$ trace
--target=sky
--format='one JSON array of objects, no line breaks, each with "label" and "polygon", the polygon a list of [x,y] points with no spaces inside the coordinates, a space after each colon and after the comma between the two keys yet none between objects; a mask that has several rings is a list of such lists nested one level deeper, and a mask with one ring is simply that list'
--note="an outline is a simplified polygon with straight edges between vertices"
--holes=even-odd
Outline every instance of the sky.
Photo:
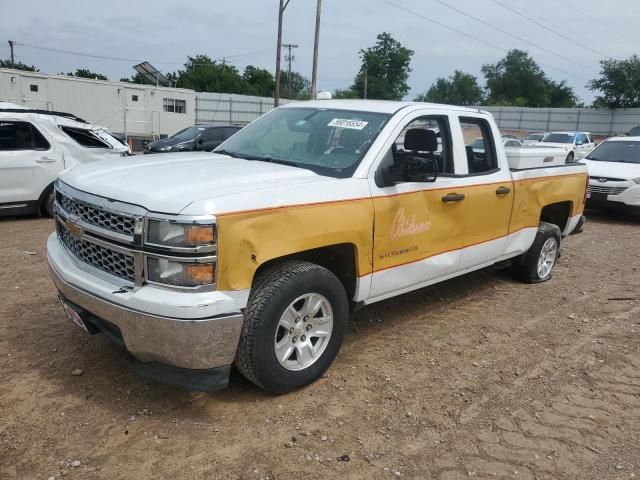
[{"label": "sky", "polygon": [[[476,75],[483,84],[481,65],[496,62],[512,47],[527,50],[539,63],[548,76],[557,81],[566,80],[583,102],[590,103],[595,95],[585,87],[587,81],[598,76],[600,60],[607,58],[623,59],[640,52],[640,3],[636,0],[433,0],[323,0],[318,69],[318,89],[330,91],[349,86],[360,67],[359,50],[374,45],[378,33],[385,31],[415,52],[411,64],[409,100],[426,90],[437,78],[449,76],[457,69]],[[278,0],[191,0],[187,2],[172,0],[56,0],[0,0],[0,58],[9,58],[8,39],[17,42],[15,49],[16,60],[35,65],[44,73],[56,73],[88,68],[115,80],[132,75],[135,62],[149,61],[161,71],[170,72],[179,69],[189,55],[204,54],[216,59],[226,58],[241,70],[249,64],[275,71]],[[291,0],[284,14],[283,43],[298,44],[293,69],[311,78],[316,0]],[[121,59],[103,59],[52,51],[46,48]],[[428,19],[458,30],[452,31]],[[548,30],[528,20],[544,24]]]}]

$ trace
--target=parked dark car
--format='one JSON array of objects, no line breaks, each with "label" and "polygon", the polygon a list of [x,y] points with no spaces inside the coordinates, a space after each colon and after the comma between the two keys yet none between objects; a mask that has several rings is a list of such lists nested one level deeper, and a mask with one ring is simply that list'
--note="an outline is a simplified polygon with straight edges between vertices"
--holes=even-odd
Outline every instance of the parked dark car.
[{"label": "parked dark car", "polygon": [[217,147],[228,138],[238,131],[242,127],[230,125],[217,126],[209,125],[200,125],[196,124],[181,131],[168,138],[158,140],[147,145],[144,150],[144,154],[157,153],[195,151],[211,151]]},{"label": "parked dark car", "polygon": [[629,131],[626,133],[626,136],[640,136],[640,126],[635,126],[637,127],[634,127]]}]

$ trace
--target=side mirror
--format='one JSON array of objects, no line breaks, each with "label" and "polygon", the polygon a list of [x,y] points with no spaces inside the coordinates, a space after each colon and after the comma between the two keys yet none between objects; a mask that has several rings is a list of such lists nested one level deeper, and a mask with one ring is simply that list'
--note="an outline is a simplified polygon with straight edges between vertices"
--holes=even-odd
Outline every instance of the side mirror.
[{"label": "side mirror", "polygon": [[202,137],[200,137],[197,141],[198,144],[201,145],[205,143],[205,139]]},{"label": "side mirror", "polygon": [[385,183],[392,185],[405,182],[435,182],[438,175],[438,165],[436,160],[430,158],[426,159],[418,156],[403,156],[395,159],[393,164],[385,171]]}]

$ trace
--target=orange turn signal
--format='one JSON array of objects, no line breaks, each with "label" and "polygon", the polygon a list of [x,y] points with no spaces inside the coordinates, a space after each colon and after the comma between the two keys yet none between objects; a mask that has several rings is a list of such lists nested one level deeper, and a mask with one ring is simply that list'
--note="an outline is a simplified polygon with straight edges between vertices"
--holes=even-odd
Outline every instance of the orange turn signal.
[{"label": "orange turn signal", "polygon": [[198,245],[215,244],[215,235],[214,228],[210,225],[206,226],[193,225],[185,227],[184,233],[184,242],[190,244],[194,245]]},{"label": "orange turn signal", "polygon": [[215,266],[213,263],[201,264],[194,263],[192,264],[184,264],[183,267],[184,278],[186,282],[201,285],[215,283]]}]

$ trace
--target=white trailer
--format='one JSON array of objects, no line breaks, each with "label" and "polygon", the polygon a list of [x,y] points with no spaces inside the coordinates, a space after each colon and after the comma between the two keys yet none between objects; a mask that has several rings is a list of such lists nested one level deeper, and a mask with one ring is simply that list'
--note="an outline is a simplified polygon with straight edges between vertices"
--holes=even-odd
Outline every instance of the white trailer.
[{"label": "white trailer", "polygon": [[195,94],[193,90],[89,79],[60,75],[53,75],[9,69],[0,69],[0,100],[38,109],[69,112],[94,124],[102,125],[112,132],[130,137],[155,138],[173,134],[195,123]]}]

